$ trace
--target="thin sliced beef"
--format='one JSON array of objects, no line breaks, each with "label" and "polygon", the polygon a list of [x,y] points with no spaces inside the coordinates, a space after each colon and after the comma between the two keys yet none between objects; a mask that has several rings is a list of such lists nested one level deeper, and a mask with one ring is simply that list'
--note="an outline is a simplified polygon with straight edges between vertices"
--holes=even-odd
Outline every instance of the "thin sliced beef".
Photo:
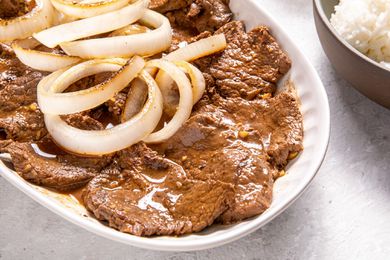
[{"label": "thin sliced beef", "polygon": [[31,105],[22,107],[13,111],[7,112],[0,112],[0,131],[5,132],[5,139],[10,139],[21,142],[25,142],[38,140],[45,136],[47,132],[45,128],[43,116],[41,112],[37,107],[35,103],[31,104]]},{"label": "thin sliced beef", "polygon": [[[240,98],[231,98],[225,99],[215,95],[202,106],[197,106],[198,110],[193,112],[192,116],[172,138],[161,144],[152,147],[170,159],[183,166],[186,172],[194,178],[205,181],[212,180],[235,185],[235,196],[227,211],[218,219],[224,223],[229,223],[259,214],[269,207],[272,197],[272,189],[274,178],[278,176],[279,167],[287,164],[288,153],[302,150],[302,118],[299,112],[299,105],[293,93],[289,92],[282,92],[275,97],[265,100],[256,100],[250,101]],[[278,106],[278,110],[273,109]]]},{"label": "thin sliced beef", "polygon": [[10,153],[14,167],[18,174],[26,180],[38,185],[56,189],[61,191],[65,191],[78,188],[83,186],[95,176],[96,176],[101,168],[96,166],[96,158],[83,158],[77,159],[76,156],[72,156],[77,160],[70,160],[70,156],[64,157],[58,154],[56,158],[47,158],[49,157],[39,155],[35,150],[37,149],[37,144],[27,143],[20,143],[8,140],[4,141],[0,141],[0,152]]},{"label": "thin sliced beef", "polygon": [[98,219],[108,221],[109,225],[121,231],[141,236],[160,235],[179,235],[199,231],[212,224],[217,217],[227,209],[229,194],[233,193],[231,185],[212,180],[204,181],[193,179],[178,164],[161,157],[141,143],[121,152],[115,163],[108,168],[100,175],[94,178],[88,185],[83,196],[86,207],[92,211]]},{"label": "thin sliced beef", "polygon": [[[16,170],[21,177],[33,183],[58,190],[65,191],[77,188],[82,187],[112,161],[112,155],[97,157],[84,157],[66,153],[65,151],[56,146],[49,136],[47,136],[40,140],[35,142],[27,142],[21,143],[10,140],[0,141],[0,153],[10,153],[15,170]],[[75,115],[64,116],[64,120],[73,126],[81,129],[94,130],[104,129],[102,124],[86,115],[80,114],[73,114]]]},{"label": "thin sliced beef", "polygon": [[22,106],[26,106],[36,102],[36,87],[38,83],[45,74],[31,69],[23,64],[18,60],[9,46],[0,43],[0,112],[5,112],[12,111]]},{"label": "thin sliced beef", "polygon": [[222,0],[197,0],[193,1],[189,1],[192,2],[184,8],[170,12],[166,13],[167,16],[171,22],[174,26],[179,27],[195,30],[199,33],[205,31],[209,31],[213,32],[218,29],[225,24],[231,21],[233,16],[228,6],[228,1]]},{"label": "thin sliced beef", "polygon": [[283,52],[278,44],[270,34],[266,27],[258,27],[246,34],[243,22],[235,21],[227,24],[218,30],[215,34],[224,33],[227,39],[228,45],[224,51],[214,56],[210,61],[209,68],[209,72],[214,79],[218,90],[221,95],[225,97],[243,97],[247,99],[253,99],[257,94],[264,93],[273,93],[276,88],[276,82],[291,68],[291,62],[287,55]]},{"label": "thin sliced beef", "polygon": [[149,8],[150,8],[158,12],[163,13],[179,9],[184,8],[191,4],[192,0],[151,0],[150,3]]},{"label": "thin sliced beef", "polygon": [[27,0],[1,0],[0,5],[0,19],[7,19],[17,17],[25,14],[32,10],[35,6],[35,1]]}]

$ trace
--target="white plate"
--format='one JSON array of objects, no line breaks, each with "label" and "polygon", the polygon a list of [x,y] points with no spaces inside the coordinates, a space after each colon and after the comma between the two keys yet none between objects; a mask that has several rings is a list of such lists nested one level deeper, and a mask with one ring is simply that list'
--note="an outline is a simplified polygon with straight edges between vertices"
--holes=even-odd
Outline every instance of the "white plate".
[{"label": "white plate", "polygon": [[286,209],[305,189],[314,177],[320,166],[325,155],[329,138],[330,128],[329,107],[326,92],[314,68],[298,48],[271,16],[267,14],[256,0],[248,0],[244,1],[236,0],[231,0],[230,6],[235,15],[236,19],[244,20],[248,29],[258,25],[266,25],[270,27],[273,34],[292,59],[293,63],[292,69],[289,75],[295,84],[302,104],[301,108],[304,118],[304,151],[289,166],[287,175],[277,181],[274,188],[274,199],[269,209],[261,215],[239,223],[227,226],[215,225],[200,233],[177,237],[166,237],[144,238],[122,233],[108,227],[94,219],[83,207],[70,197],[54,193],[42,188],[29,184],[0,162],[0,168],[2,176],[19,189],[44,206],[66,219],[90,231],[107,238],[131,245],[154,250],[179,251],[197,250],[210,248],[222,245],[240,238],[254,231],[263,226]]}]

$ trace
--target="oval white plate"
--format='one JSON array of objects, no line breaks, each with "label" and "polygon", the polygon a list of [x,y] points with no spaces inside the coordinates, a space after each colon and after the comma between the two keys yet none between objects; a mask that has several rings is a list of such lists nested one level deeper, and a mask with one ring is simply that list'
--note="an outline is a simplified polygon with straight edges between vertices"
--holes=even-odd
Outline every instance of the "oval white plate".
[{"label": "oval white plate", "polygon": [[301,100],[301,110],[304,116],[304,150],[297,159],[288,166],[287,175],[277,181],[274,188],[274,197],[271,207],[263,214],[237,224],[225,226],[215,225],[200,233],[178,237],[166,237],[144,238],[122,233],[108,227],[94,219],[78,202],[70,197],[51,192],[43,188],[32,185],[26,182],[15,173],[0,162],[0,169],[2,176],[15,186],[41,204],[66,219],[88,230],[104,237],[134,246],[155,250],[178,251],[200,250],[215,247],[238,239],[254,231],[263,226],[286,209],[305,189],[318,171],[326,152],[330,131],[330,124],[329,107],[326,92],[316,72],[310,63],[293,42],[274,20],[262,8],[255,0],[248,0],[244,3],[239,0],[231,0],[230,6],[237,20],[244,20],[248,29],[258,25],[265,25],[270,27],[272,33],[292,59],[293,65],[289,75],[296,86],[298,94]]}]

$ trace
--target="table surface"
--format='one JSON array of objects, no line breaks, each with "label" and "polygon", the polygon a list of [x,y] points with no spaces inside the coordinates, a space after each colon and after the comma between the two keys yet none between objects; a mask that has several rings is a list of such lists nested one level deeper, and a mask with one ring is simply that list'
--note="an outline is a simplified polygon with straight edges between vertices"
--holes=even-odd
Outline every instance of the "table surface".
[{"label": "table surface", "polygon": [[221,247],[205,251],[182,253],[149,251],[117,243],[95,235],[75,226],[39,205],[0,177],[0,259],[7,259],[112,259],[157,259],[197,259],[201,258],[222,259],[384,259],[390,255],[390,111],[372,102],[360,94],[334,72],[321,47],[315,30],[312,12],[311,0],[259,0],[264,6],[289,32],[315,66],[326,88],[330,100],[332,132],[328,153],[321,169],[308,190],[286,211],[263,228],[240,240]]}]

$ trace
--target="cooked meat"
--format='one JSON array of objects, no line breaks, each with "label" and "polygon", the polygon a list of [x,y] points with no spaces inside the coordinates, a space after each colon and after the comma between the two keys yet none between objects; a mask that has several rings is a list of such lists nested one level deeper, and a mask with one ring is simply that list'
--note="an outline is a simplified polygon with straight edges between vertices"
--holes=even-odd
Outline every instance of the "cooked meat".
[{"label": "cooked meat", "polygon": [[[21,143],[10,140],[0,141],[0,152],[7,153],[11,155],[14,167],[20,176],[29,181],[36,184],[64,191],[74,189],[83,186],[101,171],[106,166],[111,163],[112,156],[92,157],[82,157],[67,153],[56,146],[53,142],[50,137],[46,137],[34,143],[30,142]],[[104,128],[99,122],[86,115],[78,114],[74,114],[63,118],[71,125],[82,129],[97,130]]]},{"label": "cooked meat", "polygon": [[228,6],[228,0],[197,0],[193,1],[189,0],[155,0],[151,2],[150,7],[155,10],[166,15],[174,27],[178,27],[189,30],[194,30],[198,33],[206,31],[210,31],[213,32],[231,20],[233,16]]},{"label": "cooked meat", "polygon": [[104,129],[104,125],[100,122],[94,119],[84,112],[85,113],[80,113],[62,116],[61,117],[62,119],[70,125],[77,128],[85,130],[100,130]]},{"label": "cooked meat", "polygon": [[284,166],[287,162],[287,158],[290,152],[300,151],[302,147],[302,121],[297,100],[291,92],[284,92],[271,99],[250,101],[240,98],[224,99],[215,95],[212,99],[210,104],[199,106],[199,111],[194,111],[192,116],[172,138],[161,144],[152,147],[168,158],[182,165],[186,172],[195,178],[206,181],[210,179],[234,185],[235,189],[235,202],[229,206],[229,210],[221,216],[221,221],[227,223],[252,216],[260,213],[267,209],[272,199],[272,190],[273,178],[278,175],[278,166]]},{"label": "cooked meat", "polygon": [[[96,158],[78,158],[74,156],[75,160],[71,160],[72,157],[68,156],[62,157],[62,155],[58,155],[53,159],[38,154],[35,150],[40,143],[36,144],[28,143],[19,143],[8,140],[6,141],[0,141],[0,152],[5,152],[11,155],[14,167],[20,176],[29,181],[36,184],[51,188],[54,188],[61,191],[65,191],[81,187],[83,186],[97,174],[100,169],[101,168],[96,166]],[[84,167],[83,164],[88,166]],[[95,166],[92,168],[89,166]]]},{"label": "cooked meat", "polygon": [[161,157],[141,143],[119,153],[117,161],[89,183],[84,194],[84,202],[87,208],[91,210],[98,219],[108,221],[109,225],[121,231],[143,236],[156,235],[177,235],[199,231],[212,224],[219,215],[226,210],[228,195],[232,193],[232,187],[228,184],[213,180],[203,181],[191,178],[180,165]]},{"label": "cooked meat", "polygon": [[218,30],[215,34],[224,33],[227,39],[228,45],[226,49],[219,54],[215,55],[211,61],[209,70],[211,75],[216,81],[216,85],[220,94],[226,97],[243,97],[247,99],[253,99],[258,93],[273,93],[276,87],[275,83],[287,72],[291,66],[291,62],[287,55],[283,52],[278,44],[270,34],[266,27],[258,27],[246,34],[243,22],[235,21],[227,24]]},{"label": "cooked meat", "polygon": [[150,3],[149,8],[150,8],[158,12],[163,13],[179,9],[184,8],[191,4],[192,0],[151,0]]},{"label": "cooked meat", "polygon": [[7,19],[23,15],[27,13],[32,10],[32,9],[35,5],[35,1],[27,0],[28,1],[22,0],[1,0],[0,5],[1,6],[0,11],[0,19]]},{"label": "cooked meat", "polygon": [[115,121],[119,123],[121,121],[120,119],[123,109],[124,109],[127,97],[127,94],[129,90],[129,88],[126,88],[125,90],[118,93],[112,98],[105,103],[111,116],[113,116]]},{"label": "cooked meat", "polygon": [[28,106],[25,106],[10,112],[0,112],[0,131],[2,131],[6,134],[6,139],[10,139],[21,142],[25,142],[37,140],[41,139],[47,132],[45,128],[44,122],[43,115],[35,103]]},{"label": "cooked meat", "polygon": [[31,103],[36,102],[36,87],[39,81],[44,75],[43,73],[33,70],[23,64],[17,59],[12,50],[6,45],[0,43],[0,112],[7,111],[5,112],[12,111],[22,106],[30,105]]},{"label": "cooked meat", "polygon": [[185,8],[178,10],[173,11],[166,14],[167,16],[174,25],[187,28],[196,29],[198,32],[209,31],[213,32],[231,20],[233,16],[228,6],[227,1],[221,0],[194,0],[190,5]]}]

